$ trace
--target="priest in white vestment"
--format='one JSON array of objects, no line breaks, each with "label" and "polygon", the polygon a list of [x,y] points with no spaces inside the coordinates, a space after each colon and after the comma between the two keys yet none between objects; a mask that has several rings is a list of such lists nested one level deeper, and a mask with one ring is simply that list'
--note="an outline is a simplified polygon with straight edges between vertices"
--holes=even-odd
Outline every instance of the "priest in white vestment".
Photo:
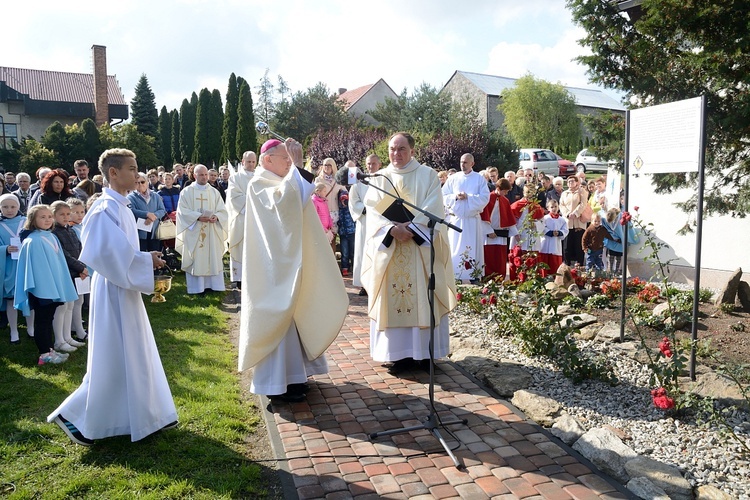
[{"label": "priest in white vestment", "polygon": [[194,169],[195,182],[184,188],[181,192],[177,208],[176,225],[176,250],[182,257],[182,270],[186,271],[187,294],[203,293],[207,288],[216,291],[224,291],[223,256],[225,252],[225,242],[227,238],[228,214],[219,192],[208,184],[208,169],[203,165],[198,164]]},{"label": "priest in white vestment", "polygon": [[288,138],[285,143],[272,139],[262,145],[259,166],[248,185],[243,263],[243,282],[252,278],[252,286],[242,286],[241,316],[238,367],[240,371],[254,367],[251,392],[270,396],[273,401],[296,402],[303,400],[309,376],[328,372],[328,366],[323,354],[339,333],[348,309],[348,298],[336,261],[310,198],[314,188],[312,174],[295,166],[302,164],[302,146],[296,141]]},{"label": "priest in white vestment", "polygon": [[[360,287],[359,296],[366,295],[366,291],[361,282],[361,270],[366,236],[366,212],[364,204],[364,200],[369,185],[360,181],[350,187],[349,192],[349,209],[353,219],[356,223],[355,244],[352,273],[352,285]],[[375,174],[381,167],[381,162],[379,158],[376,154],[371,154],[366,159],[366,166],[369,174]]]},{"label": "priest in white vestment", "polygon": [[[430,248],[428,218],[415,210],[412,221],[396,222],[397,216],[390,219],[382,215],[395,200],[376,188],[399,195],[412,204],[442,218],[444,210],[439,178],[432,168],[422,165],[413,159],[414,139],[408,134],[398,133],[389,140],[389,158],[392,164],[379,172],[382,176],[371,178],[365,201],[367,213],[367,238],[361,278],[369,297],[368,312],[371,319],[370,334],[371,356],[378,361],[394,362],[389,371],[394,374],[417,366],[424,369],[429,367],[430,309],[428,298],[428,282],[430,271]],[[445,226],[440,223],[435,229],[433,245],[435,250],[435,332],[434,359],[446,356],[449,351],[448,312],[456,306],[455,287]]]},{"label": "priest in white vestment", "polygon": [[246,151],[242,156],[241,168],[230,176],[226,196],[227,200],[228,224],[228,235],[227,244],[230,257],[230,267],[231,281],[239,287],[242,280],[242,261],[246,204],[247,186],[254,173],[257,162],[255,151]]},{"label": "priest in white vestment", "polygon": [[[471,274],[474,268],[483,269],[484,265],[484,244],[485,236],[481,218],[481,214],[489,200],[490,194],[487,182],[481,174],[473,171],[474,159],[472,155],[467,153],[461,156],[461,171],[449,177],[442,188],[444,201],[448,215],[447,220],[463,230],[460,232],[449,230],[448,234],[451,250],[453,269],[456,278],[467,282],[471,279]],[[471,266],[467,270],[466,262],[471,262]]]},{"label": "priest in white vestment", "polygon": [[126,149],[106,150],[99,159],[100,170],[109,184],[83,220],[81,260],[93,269],[91,292],[89,341],[87,371],[80,386],[47,418],[49,422],[55,421],[76,444],[89,445],[96,439],[129,434],[132,441],[137,441],[157,431],[177,425],[177,413],[141,295],[154,291],[154,268],[165,265],[156,252],[140,252],[136,225],[125,194],[134,188],[138,173],[135,155]]}]

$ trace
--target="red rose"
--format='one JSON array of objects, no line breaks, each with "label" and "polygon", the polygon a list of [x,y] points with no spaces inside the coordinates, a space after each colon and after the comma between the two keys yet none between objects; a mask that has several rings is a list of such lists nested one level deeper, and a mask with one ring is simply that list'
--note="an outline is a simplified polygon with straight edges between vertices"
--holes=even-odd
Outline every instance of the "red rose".
[{"label": "red rose", "polygon": [[521,266],[523,262],[521,258],[520,257],[516,257],[513,259],[513,263],[515,267],[519,267]]},{"label": "red rose", "polygon": [[495,295],[493,293],[490,297],[489,302],[493,305],[497,303],[497,299]]},{"label": "red rose", "polygon": [[532,258],[527,258],[524,263],[527,268],[531,268],[535,263],[535,260]]},{"label": "red rose", "polygon": [[489,293],[489,289],[485,287],[485,288],[482,289],[482,294],[486,294],[485,295]]},{"label": "red rose", "polygon": [[486,305],[488,302],[486,298],[482,298],[481,297],[480,302],[482,305]]},{"label": "red rose", "polygon": [[471,262],[469,261],[465,261],[464,264],[464,266],[466,270],[470,270],[471,268]]},{"label": "red rose", "polygon": [[666,390],[662,387],[651,391],[652,399],[654,406],[660,409],[665,410],[674,408],[675,404],[674,399],[668,396]]},{"label": "red rose", "polygon": [[637,213],[639,210],[639,206],[634,206],[634,209]]},{"label": "red rose", "polygon": [[459,301],[463,300],[462,299],[462,295],[459,291],[456,295],[456,299]]}]

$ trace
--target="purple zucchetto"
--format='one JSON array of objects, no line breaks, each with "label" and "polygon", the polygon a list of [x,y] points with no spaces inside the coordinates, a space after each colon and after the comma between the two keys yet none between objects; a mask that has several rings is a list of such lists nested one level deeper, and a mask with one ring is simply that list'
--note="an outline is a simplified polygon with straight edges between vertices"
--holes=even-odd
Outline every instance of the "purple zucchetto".
[{"label": "purple zucchetto", "polygon": [[261,154],[265,153],[265,152],[282,144],[284,144],[282,142],[277,139],[268,139],[262,146],[260,150]]}]

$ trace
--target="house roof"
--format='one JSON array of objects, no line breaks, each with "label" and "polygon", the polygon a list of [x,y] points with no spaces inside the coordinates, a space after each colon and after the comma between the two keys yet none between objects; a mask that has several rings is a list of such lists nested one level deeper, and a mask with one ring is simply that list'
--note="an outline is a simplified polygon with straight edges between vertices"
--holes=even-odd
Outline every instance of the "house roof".
[{"label": "house roof", "polygon": [[[67,102],[72,103],[94,103],[94,80],[92,74],[27,69],[4,67],[0,67],[0,81],[4,81],[6,85],[19,93],[28,95],[30,99],[40,101]],[[107,80],[109,105],[127,105],[115,76],[108,75]]]},{"label": "house roof", "polygon": [[[573,95],[578,105],[585,107],[598,108],[625,111],[624,106],[616,100],[599,90],[565,86],[565,88]],[[487,95],[500,96],[503,90],[514,87],[517,79],[498,76],[475,73],[462,71],[456,71],[451,79],[460,74],[469,80]]]},{"label": "house roof", "polygon": [[343,101],[345,109],[348,110],[352,106],[370,90],[376,84],[368,84],[355,89],[350,90],[343,93],[338,96],[338,100]]}]

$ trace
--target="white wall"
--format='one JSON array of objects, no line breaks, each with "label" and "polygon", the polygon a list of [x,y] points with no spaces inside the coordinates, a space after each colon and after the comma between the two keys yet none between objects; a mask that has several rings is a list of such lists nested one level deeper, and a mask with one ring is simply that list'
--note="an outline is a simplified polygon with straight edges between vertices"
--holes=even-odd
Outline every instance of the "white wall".
[{"label": "white wall", "polygon": [[[678,282],[692,283],[695,275],[696,232],[681,236],[676,233],[688,220],[695,221],[696,213],[686,214],[672,204],[685,200],[695,191],[683,190],[668,195],[654,194],[651,182],[651,177],[646,175],[630,176],[629,207],[632,212],[634,207],[638,206],[640,216],[644,223],[654,223],[653,231],[657,239],[667,244],[670,248],[662,249],[660,256],[664,261],[675,258],[675,262],[671,266],[671,279]],[[743,280],[750,281],[750,218],[741,219],[728,216],[713,216],[703,220],[703,231],[701,251],[701,287],[718,288],[738,267],[743,269]],[[643,277],[650,277],[654,272],[649,263],[644,263],[643,258],[648,254],[644,252],[637,253],[642,244],[629,246],[628,266],[631,274]]]}]

